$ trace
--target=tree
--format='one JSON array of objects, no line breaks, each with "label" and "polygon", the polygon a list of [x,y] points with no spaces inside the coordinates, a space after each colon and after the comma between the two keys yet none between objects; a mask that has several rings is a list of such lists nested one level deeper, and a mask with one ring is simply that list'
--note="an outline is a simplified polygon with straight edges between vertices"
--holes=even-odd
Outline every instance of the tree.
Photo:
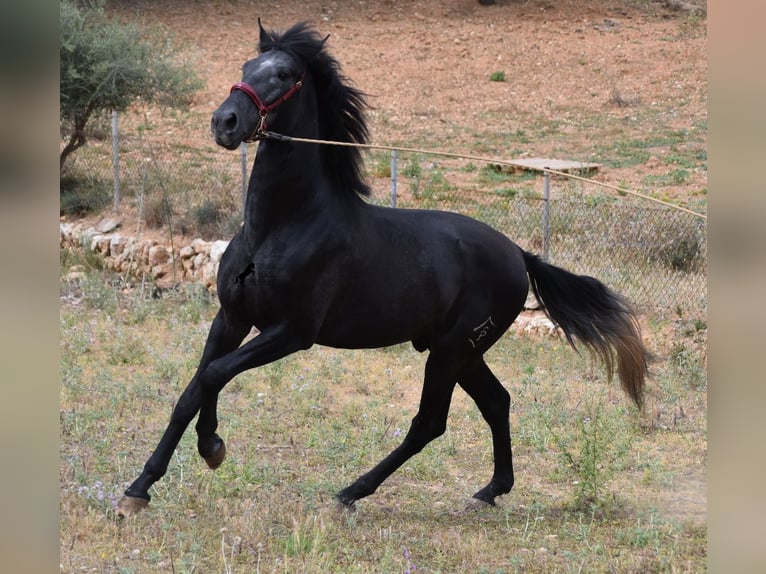
[{"label": "tree", "polygon": [[147,39],[142,31],[133,25],[108,21],[103,10],[103,0],[89,1],[83,9],[73,0],[63,0],[60,4],[60,109],[61,131],[65,144],[60,153],[60,170],[62,174],[67,157],[88,141],[87,123],[94,117],[114,110],[123,111],[139,98],[147,102],[155,102],[161,105],[181,106],[189,102],[194,92],[201,87],[201,82],[188,66],[177,63],[170,42]]}]

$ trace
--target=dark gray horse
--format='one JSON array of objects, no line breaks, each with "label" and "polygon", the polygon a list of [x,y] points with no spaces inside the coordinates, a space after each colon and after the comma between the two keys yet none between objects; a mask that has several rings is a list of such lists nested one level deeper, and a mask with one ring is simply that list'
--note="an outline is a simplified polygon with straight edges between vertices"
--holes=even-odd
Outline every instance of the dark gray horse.
[{"label": "dark gray horse", "polygon": [[[123,515],[147,506],[150,487],[164,475],[173,451],[197,412],[198,451],[212,469],[224,462],[225,445],[217,433],[217,395],[235,375],[318,344],[346,348],[375,348],[410,341],[418,351],[428,351],[420,407],[402,444],[374,468],[337,494],[340,502],[348,506],[369,495],[404,462],[445,431],[452,393],[457,383],[473,398],[491,429],[494,451],[494,475],[473,497],[491,504],[514,486],[509,421],[509,395],[490,370],[482,356],[504,334],[523,307],[530,285],[552,320],[560,326],[571,344],[576,338],[603,359],[610,377],[616,369],[624,389],[640,408],[648,363],[635,318],[621,298],[592,277],[578,276],[544,262],[487,225],[455,213],[375,207],[362,200],[370,191],[362,176],[360,151],[353,147],[327,146],[269,138],[265,126],[288,136],[361,143],[367,141],[364,95],[348,84],[320,36],[305,24],[297,24],[282,35],[260,30],[260,55],[243,65],[243,77],[212,116],[212,130],[219,145],[234,150],[244,141],[261,138],[249,183],[244,223],[221,259],[217,282],[221,307],[212,324],[198,370],[177,403],[165,433],[137,479],[128,488],[118,510]],[[254,325],[261,333],[241,346]]]}]

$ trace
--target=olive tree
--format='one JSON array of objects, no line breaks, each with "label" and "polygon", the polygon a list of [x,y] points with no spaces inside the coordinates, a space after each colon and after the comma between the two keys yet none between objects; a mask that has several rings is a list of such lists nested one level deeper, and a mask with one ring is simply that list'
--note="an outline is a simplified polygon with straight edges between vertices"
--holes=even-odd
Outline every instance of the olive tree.
[{"label": "olive tree", "polygon": [[63,0],[60,4],[60,114],[62,139],[66,142],[60,152],[60,171],[63,172],[67,157],[86,143],[88,138],[87,126],[90,119],[114,110],[123,111],[139,98],[147,102],[177,106],[187,104],[195,91],[201,86],[201,82],[189,67],[176,61],[176,56],[169,42],[146,36],[146,32],[134,25],[110,21],[103,12],[103,2],[78,2],[71,0]]}]

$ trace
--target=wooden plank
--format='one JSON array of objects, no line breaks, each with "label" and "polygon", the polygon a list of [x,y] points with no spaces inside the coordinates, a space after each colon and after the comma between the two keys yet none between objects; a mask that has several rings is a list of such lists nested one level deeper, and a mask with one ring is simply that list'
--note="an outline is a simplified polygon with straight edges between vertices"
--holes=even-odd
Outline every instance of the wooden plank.
[{"label": "wooden plank", "polygon": [[526,171],[539,171],[545,169],[549,169],[566,173],[575,173],[579,175],[594,173],[600,168],[600,164],[568,160],[544,158],[526,158],[522,159],[512,160],[515,165],[490,164],[493,168],[500,172],[507,173],[520,173]]}]

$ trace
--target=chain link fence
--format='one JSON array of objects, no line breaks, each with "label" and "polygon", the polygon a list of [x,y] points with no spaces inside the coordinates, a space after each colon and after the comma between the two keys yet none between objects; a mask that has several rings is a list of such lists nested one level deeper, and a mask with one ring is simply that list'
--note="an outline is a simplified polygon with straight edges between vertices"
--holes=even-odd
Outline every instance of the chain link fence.
[{"label": "chain link fence", "polygon": [[[630,300],[640,311],[698,317],[707,316],[707,257],[706,220],[695,215],[608,190],[590,182],[552,176],[548,200],[543,194],[543,176],[538,173],[505,173],[499,166],[454,159],[434,162],[433,157],[409,152],[393,156],[388,152],[368,153],[366,164],[373,191],[370,201],[378,204],[454,211],[476,218],[501,231],[525,249],[546,256],[550,262],[576,273],[595,276]],[[119,189],[121,209],[133,209],[147,228],[169,226],[171,232],[212,239],[229,238],[240,226],[246,178],[257,146],[251,144],[236,154],[214,146],[195,148],[144,135],[119,136]],[[112,142],[105,139],[93,141],[73,155],[61,182],[61,212],[75,213],[110,207],[114,200],[115,186]]]}]

